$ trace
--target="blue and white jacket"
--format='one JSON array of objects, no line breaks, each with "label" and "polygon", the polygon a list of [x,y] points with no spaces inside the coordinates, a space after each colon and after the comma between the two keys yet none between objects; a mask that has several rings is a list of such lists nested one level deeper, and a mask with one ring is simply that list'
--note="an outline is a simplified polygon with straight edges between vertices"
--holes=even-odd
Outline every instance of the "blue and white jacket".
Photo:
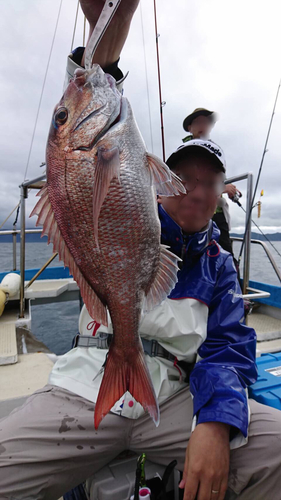
[{"label": "blue and white jacket", "polygon": [[210,221],[208,230],[203,233],[195,234],[184,238],[181,229],[160,206],[159,211],[162,229],[162,242],[170,246],[172,252],[183,258],[183,265],[178,274],[178,282],[169,297],[173,300],[181,300],[187,298],[193,298],[207,305],[209,309],[206,339],[198,349],[199,360],[192,371],[190,379],[190,390],[193,395],[194,411],[198,423],[211,421],[215,421],[227,423],[239,429],[246,437],[248,424],[247,392],[245,387],[255,381],[257,376],[255,361],[256,339],[255,330],[244,325],[244,306],[236,271],[233,262],[232,256],[218,245],[219,231],[215,223]]}]

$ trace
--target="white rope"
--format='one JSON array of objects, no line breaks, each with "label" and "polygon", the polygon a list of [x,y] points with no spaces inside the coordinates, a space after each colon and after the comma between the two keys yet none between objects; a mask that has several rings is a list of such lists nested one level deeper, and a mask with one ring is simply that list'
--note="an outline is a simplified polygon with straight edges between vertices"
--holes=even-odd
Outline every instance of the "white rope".
[{"label": "white rope", "polygon": [[79,0],[78,0],[77,5],[75,20],[74,26],[72,39],[70,52],[72,52],[74,43],[74,39],[76,30],[78,14],[79,6]]},{"label": "white rope", "polygon": [[26,178],[28,168],[34,140],[37,125],[39,113],[41,105],[44,90],[48,71],[53,48],[59,20],[62,4],[63,0],[61,0],[60,3],[57,19],[54,33],[53,37],[50,51],[46,69],[42,88],[40,97],[36,116],[35,121],[30,147],[26,166],[23,180],[27,179]]}]

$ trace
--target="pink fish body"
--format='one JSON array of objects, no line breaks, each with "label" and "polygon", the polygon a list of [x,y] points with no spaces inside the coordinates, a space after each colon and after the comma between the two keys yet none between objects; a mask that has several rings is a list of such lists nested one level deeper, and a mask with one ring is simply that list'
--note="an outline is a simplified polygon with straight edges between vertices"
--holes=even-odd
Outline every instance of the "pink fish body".
[{"label": "pink fish body", "polygon": [[128,102],[116,88],[114,79],[104,73],[97,64],[89,71],[79,70],[67,88],[60,102],[55,109],[47,145],[47,184],[39,193],[41,197],[31,215],[38,214],[37,224],[43,224],[43,234],[48,234],[48,242],[52,241],[54,249],[69,268],[80,288],[81,294],[89,313],[97,322],[107,325],[107,307],[111,317],[113,328],[113,339],[111,343],[95,409],[95,428],[127,390],[148,411],[157,425],[159,421],[159,409],[145,359],[138,331],[141,309],[149,310],[162,301],[174,286],[176,279],[178,258],[169,252],[166,247],[160,245],[160,225],[157,212],[156,189],[164,195],[173,195],[185,192],[180,182],[159,159],[147,153]]}]

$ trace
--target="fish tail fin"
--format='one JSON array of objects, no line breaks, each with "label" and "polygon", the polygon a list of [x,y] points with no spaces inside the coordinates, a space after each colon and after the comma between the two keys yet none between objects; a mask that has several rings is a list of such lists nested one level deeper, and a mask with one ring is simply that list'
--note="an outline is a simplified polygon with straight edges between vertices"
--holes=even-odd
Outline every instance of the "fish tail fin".
[{"label": "fish tail fin", "polygon": [[139,349],[135,355],[133,355],[129,361],[122,359],[119,354],[115,355],[116,349],[112,343],[109,350],[102,382],[100,388],[95,408],[94,421],[95,429],[97,429],[101,421],[111,409],[118,400],[128,391],[129,391],[136,401],[140,403],[144,409],[148,411],[156,426],[158,426],[160,417],[158,404],[148,369],[144,357],[143,350]]}]

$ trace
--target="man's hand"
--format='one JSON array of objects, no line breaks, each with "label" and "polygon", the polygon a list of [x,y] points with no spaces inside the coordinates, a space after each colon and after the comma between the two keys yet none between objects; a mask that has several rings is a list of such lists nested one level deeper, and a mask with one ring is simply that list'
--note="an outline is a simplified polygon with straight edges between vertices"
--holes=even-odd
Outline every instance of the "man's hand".
[{"label": "man's hand", "polygon": [[230,451],[229,442],[229,434],[230,426],[219,422],[209,422],[207,423],[198,424],[191,436],[187,447],[183,478],[179,486],[180,488],[184,488],[184,500],[223,500],[228,486],[229,462]]},{"label": "man's hand", "polygon": [[[122,0],[102,39],[98,46],[93,59],[93,63],[97,63],[103,68],[117,61],[119,57],[128,34],[132,17],[139,3],[139,0]],[[97,22],[104,5],[104,0],[80,0],[81,7],[90,25],[89,36],[90,37]],[[82,60],[82,65],[84,65],[84,56]]]},{"label": "man's hand", "polygon": [[229,198],[231,199],[235,196],[237,189],[235,185],[231,184],[227,184],[225,187],[224,193],[227,193]]}]

